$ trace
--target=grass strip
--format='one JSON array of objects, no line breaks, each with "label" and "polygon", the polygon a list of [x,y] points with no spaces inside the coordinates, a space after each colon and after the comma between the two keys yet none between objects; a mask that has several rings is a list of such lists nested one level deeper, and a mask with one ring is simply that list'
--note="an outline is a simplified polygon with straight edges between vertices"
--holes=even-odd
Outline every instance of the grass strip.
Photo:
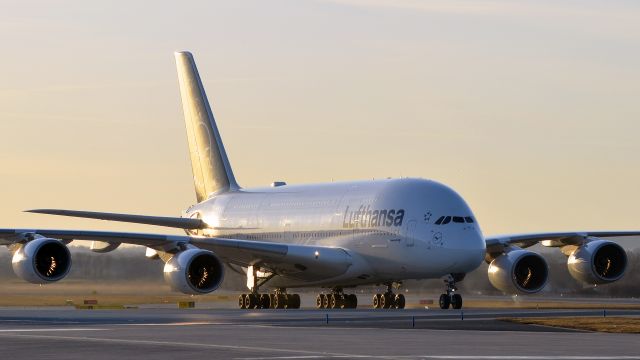
[{"label": "grass strip", "polygon": [[640,317],[593,317],[558,317],[526,318],[504,318],[499,320],[522,324],[537,325],[558,327],[581,330],[602,332],[615,333],[632,333],[636,334],[640,333]]}]

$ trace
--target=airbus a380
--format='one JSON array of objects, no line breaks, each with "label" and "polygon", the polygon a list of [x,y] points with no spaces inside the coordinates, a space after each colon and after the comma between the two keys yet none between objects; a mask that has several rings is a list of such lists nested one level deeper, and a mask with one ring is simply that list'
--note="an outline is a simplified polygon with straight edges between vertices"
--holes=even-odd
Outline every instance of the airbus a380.
[{"label": "airbus a380", "polygon": [[[300,295],[288,292],[292,288],[312,287],[326,289],[315,298],[317,308],[355,308],[358,303],[357,295],[344,292],[359,285],[386,284],[387,291],[373,295],[373,307],[378,308],[405,308],[405,297],[392,291],[406,279],[445,279],[446,291],[440,296],[439,304],[442,309],[462,307],[462,299],[455,285],[484,261],[489,263],[488,276],[492,285],[506,293],[532,294],[542,290],[547,283],[549,272],[544,258],[537,253],[524,249],[538,243],[550,247],[557,247],[566,255],[569,272],[578,281],[594,284],[609,283],[621,279],[627,267],[627,256],[622,246],[603,238],[640,235],[640,231],[531,233],[521,235],[484,237],[471,209],[462,197],[451,188],[435,181],[409,178],[305,185],[291,185],[275,181],[270,187],[247,189],[239,186],[233,173],[192,55],[186,51],[175,54],[189,146],[197,203],[185,210],[180,218],[52,209],[30,210],[31,212],[180,228],[187,232],[185,236],[102,231],[23,229],[0,229],[0,245],[5,245],[13,252],[12,265],[16,275],[29,282],[43,284],[58,281],[68,275],[72,262],[68,244],[74,240],[92,240],[91,249],[99,253],[110,252],[123,243],[147,246],[147,257],[164,261],[164,279],[174,290],[189,294],[205,294],[215,291],[222,283],[226,269],[246,273],[248,292],[239,297],[238,306],[243,309],[266,308],[300,308]],[[261,292],[266,286],[274,291]]]}]

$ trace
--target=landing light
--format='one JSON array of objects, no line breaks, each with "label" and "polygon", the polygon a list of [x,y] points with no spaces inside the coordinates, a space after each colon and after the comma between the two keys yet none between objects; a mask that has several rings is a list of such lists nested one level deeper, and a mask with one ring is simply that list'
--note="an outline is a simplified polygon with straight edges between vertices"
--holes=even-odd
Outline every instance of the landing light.
[{"label": "landing light", "polygon": [[316,250],[314,254],[316,259],[318,259],[319,255],[319,251]]}]

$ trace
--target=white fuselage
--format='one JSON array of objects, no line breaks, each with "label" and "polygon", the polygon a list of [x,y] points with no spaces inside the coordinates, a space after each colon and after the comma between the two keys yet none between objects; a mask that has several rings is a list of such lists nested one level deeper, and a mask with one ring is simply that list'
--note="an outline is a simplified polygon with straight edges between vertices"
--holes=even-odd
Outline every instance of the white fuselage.
[{"label": "white fuselage", "polygon": [[[292,287],[313,286],[349,286],[372,283],[381,283],[411,279],[438,278],[451,273],[467,273],[478,267],[485,256],[485,242],[478,224],[471,210],[462,197],[450,188],[434,181],[418,179],[391,179],[375,181],[346,182],[311,185],[288,185],[256,189],[248,189],[220,194],[189,208],[184,216],[199,216],[210,227],[197,233],[206,236],[343,248],[350,258],[351,265],[346,271],[328,278],[299,279],[280,276],[271,280],[270,286]],[[436,225],[438,219],[443,221]]]}]

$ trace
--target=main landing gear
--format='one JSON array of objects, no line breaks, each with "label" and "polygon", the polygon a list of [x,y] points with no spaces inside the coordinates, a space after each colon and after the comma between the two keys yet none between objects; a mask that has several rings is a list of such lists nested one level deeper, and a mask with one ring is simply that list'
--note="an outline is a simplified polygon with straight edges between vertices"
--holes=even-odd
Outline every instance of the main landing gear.
[{"label": "main landing gear", "polygon": [[378,293],[373,296],[373,308],[378,309],[387,309],[391,308],[400,309],[404,309],[405,305],[405,298],[403,294],[394,294],[392,290],[392,283],[387,284],[387,288],[386,292],[382,294]]},{"label": "main landing gear", "polygon": [[258,278],[258,269],[250,265],[247,269],[247,286],[252,292],[241,294],[238,299],[238,304],[240,309],[299,309],[301,303],[299,294],[287,294],[286,288],[277,288],[273,294],[259,292],[259,287],[271,279],[275,275],[271,274]]},{"label": "main landing gear", "polygon": [[321,293],[316,298],[316,307],[319,309],[355,309],[357,306],[357,296],[354,294],[344,294],[342,288],[333,288],[331,294],[327,294]]},{"label": "main landing gear", "polygon": [[256,292],[254,293],[242,294],[239,296],[238,303],[240,309],[299,309],[301,303],[299,294],[287,294],[285,289],[281,288],[270,294],[264,293],[261,294]]},{"label": "main landing gear", "polygon": [[464,278],[464,274],[451,274],[446,277],[444,281],[445,281],[447,287],[446,294],[441,294],[439,300],[439,305],[441,309],[448,309],[450,306],[454,309],[462,309],[462,295],[454,293],[457,289],[455,283],[462,280]]}]

